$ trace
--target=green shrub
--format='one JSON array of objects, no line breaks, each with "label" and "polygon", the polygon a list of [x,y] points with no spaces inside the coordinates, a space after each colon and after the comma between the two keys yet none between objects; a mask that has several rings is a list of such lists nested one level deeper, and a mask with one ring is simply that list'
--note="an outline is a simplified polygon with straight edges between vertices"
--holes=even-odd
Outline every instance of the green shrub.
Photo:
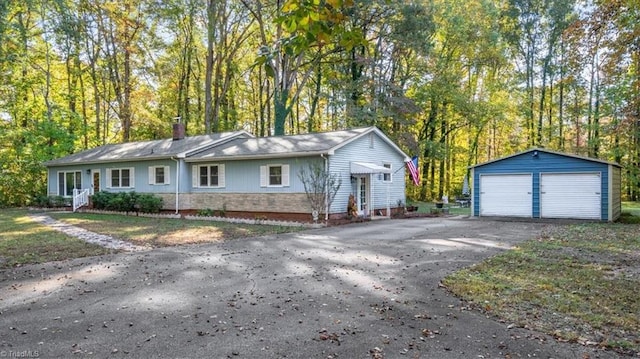
[{"label": "green shrub", "polygon": [[32,204],[37,207],[41,207],[45,208],[47,207],[51,207],[50,197],[46,195],[40,194],[35,196],[32,200]]},{"label": "green shrub", "polygon": [[140,211],[144,213],[159,213],[163,205],[163,199],[154,195],[150,194],[142,194],[138,196],[136,204]]},{"label": "green shrub", "polygon": [[161,197],[156,196],[152,194],[139,194],[135,192],[123,192],[115,193],[102,191],[95,194],[92,197],[94,209],[125,212],[140,211],[146,213],[159,213],[163,205],[163,201]]},{"label": "green shrub", "polygon": [[65,198],[62,196],[50,196],[49,200],[50,206],[51,207],[63,207],[71,204],[71,198]]},{"label": "green shrub", "polygon": [[93,195],[92,198],[93,206],[94,208],[99,210],[103,210],[107,209],[107,206],[112,197],[116,194],[108,192],[107,192],[101,191],[103,192],[98,192]]},{"label": "green shrub", "polygon": [[197,211],[197,216],[210,217],[214,215],[214,211],[212,209],[208,208],[206,209],[201,209]]}]

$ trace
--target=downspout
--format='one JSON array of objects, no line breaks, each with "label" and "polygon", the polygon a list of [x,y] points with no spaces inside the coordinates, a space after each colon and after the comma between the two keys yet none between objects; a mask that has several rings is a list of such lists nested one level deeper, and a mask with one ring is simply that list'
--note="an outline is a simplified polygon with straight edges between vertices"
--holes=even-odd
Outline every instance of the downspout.
[{"label": "downspout", "polygon": [[180,168],[180,160],[173,157],[170,158],[176,162],[176,183],[175,204],[175,214],[179,214],[179,188]]},{"label": "downspout", "polygon": [[[330,208],[329,207],[329,200],[328,202],[329,196],[328,189],[326,186],[326,182],[325,185],[325,222],[328,222]],[[325,173],[328,177],[328,169],[329,171],[328,164],[328,157],[325,157],[324,154],[320,154],[320,157],[324,159],[324,167]],[[329,178],[325,179],[328,180],[328,179]]]}]

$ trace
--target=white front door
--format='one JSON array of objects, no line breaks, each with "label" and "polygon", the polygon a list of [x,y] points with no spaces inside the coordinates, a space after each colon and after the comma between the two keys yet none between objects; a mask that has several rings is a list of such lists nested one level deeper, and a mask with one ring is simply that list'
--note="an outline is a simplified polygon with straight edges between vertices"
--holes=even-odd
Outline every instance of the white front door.
[{"label": "white front door", "polygon": [[368,204],[369,194],[368,176],[363,176],[357,177],[357,183],[356,194],[358,213],[359,216],[368,216],[369,214]]}]

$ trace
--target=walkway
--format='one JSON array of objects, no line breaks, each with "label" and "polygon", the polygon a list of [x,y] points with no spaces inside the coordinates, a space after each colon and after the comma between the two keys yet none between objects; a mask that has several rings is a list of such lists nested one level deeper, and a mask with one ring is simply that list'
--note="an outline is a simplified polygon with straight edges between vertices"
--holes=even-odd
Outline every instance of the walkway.
[{"label": "walkway", "polygon": [[149,248],[132,244],[128,242],[119,240],[107,235],[100,234],[56,220],[44,214],[30,214],[29,217],[35,221],[63,233],[74,237],[89,243],[99,245],[106,248],[118,250],[131,251],[135,251],[148,250]]}]

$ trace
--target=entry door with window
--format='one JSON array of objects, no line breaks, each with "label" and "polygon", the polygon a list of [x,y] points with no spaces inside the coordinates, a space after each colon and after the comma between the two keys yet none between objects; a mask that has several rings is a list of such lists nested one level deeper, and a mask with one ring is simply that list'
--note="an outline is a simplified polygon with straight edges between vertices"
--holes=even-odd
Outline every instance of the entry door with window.
[{"label": "entry door with window", "polygon": [[92,194],[94,194],[98,192],[100,192],[100,170],[93,170],[92,175]]},{"label": "entry door with window", "polygon": [[368,202],[369,193],[369,187],[368,183],[367,176],[362,176],[357,178],[357,201],[358,215],[363,216],[369,216]]}]

